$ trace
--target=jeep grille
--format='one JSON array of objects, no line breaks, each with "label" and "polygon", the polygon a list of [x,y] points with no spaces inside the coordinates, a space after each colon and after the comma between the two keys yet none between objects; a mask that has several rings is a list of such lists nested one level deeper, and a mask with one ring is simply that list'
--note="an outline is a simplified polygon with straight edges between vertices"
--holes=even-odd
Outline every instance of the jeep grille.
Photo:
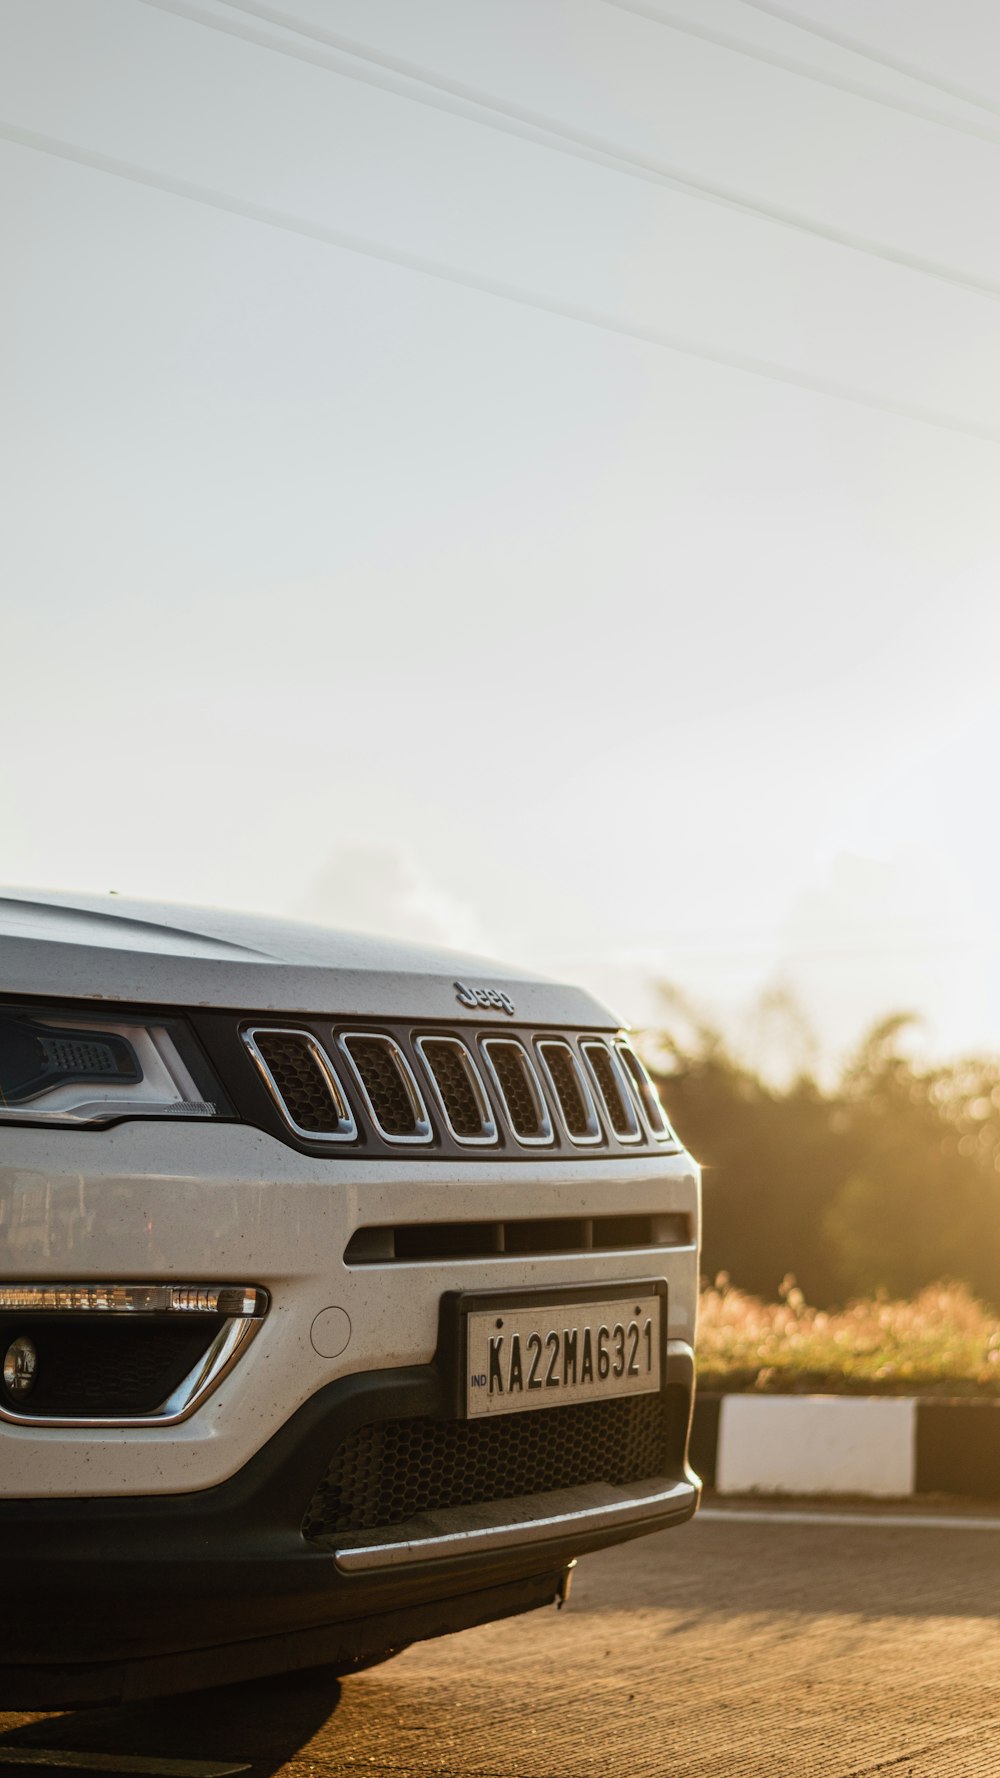
[{"label": "jeep grille", "polygon": [[[478,1147],[484,1161],[501,1152],[508,1158],[613,1155],[626,1148],[676,1144],[653,1083],[632,1048],[617,1034],[463,1028],[423,1030],[394,1023],[391,1029],[345,1029],[312,1015],[294,1026],[239,1023],[238,1030],[286,1130],[307,1147],[349,1143],[374,1157],[403,1144],[415,1152],[465,1154]],[[257,1101],[248,1118],[272,1127]]]}]

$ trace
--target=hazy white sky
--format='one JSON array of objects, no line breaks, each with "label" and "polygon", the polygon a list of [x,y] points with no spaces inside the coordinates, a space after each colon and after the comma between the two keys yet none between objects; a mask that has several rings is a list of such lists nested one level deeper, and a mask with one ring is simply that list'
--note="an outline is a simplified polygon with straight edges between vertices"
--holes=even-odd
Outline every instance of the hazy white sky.
[{"label": "hazy white sky", "polygon": [[234,904],[468,944],[589,982],[629,1018],[651,1015],[650,979],[671,978],[729,1018],[776,981],[796,988],[829,1043],[845,1042],[866,1018],[904,1003],[926,1012],[935,1046],[1000,1045],[1000,832],[997,821],[1000,510],[1000,11],[987,0],[316,0],[5,0],[0,10],[0,169],[5,231],[0,878]]}]

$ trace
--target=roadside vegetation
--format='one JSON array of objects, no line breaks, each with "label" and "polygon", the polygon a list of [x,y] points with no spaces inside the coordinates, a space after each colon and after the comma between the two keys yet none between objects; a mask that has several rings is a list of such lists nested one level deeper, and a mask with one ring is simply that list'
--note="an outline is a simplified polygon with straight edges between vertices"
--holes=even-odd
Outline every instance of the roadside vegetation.
[{"label": "roadside vegetation", "polygon": [[1000,1059],[980,1056],[932,1066],[918,1060],[913,1019],[899,1014],[877,1023],[834,1077],[820,1077],[811,1036],[795,1004],[779,994],[761,1003],[751,1029],[753,1056],[768,1055],[768,1068],[755,1065],[675,990],[662,988],[663,1021],[642,1043],[672,1120],[703,1168],[703,1274],[716,1282],[703,1291],[699,1334],[699,1376],[702,1389],[1000,1395]]},{"label": "roadside vegetation", "polygon": [[[1000,1063],[996,1057],[973,1057],[938,1066],[920,1062],[915,1053],[913,1021],[900,1014],[876,1024],[833,1080],[821,1078],[799,1014],[787,1002],[768,1009],[785,1021],[784,1067],[763,1073],[678,996],[664,989],[664,1022],[643,1041],[673,1122],[703,1167],[704,1236],[703,1273],[709,1281],[724,1272],[737,1290],[773,1303],[781,1279],[792,1274],[805,1304],[854,1316],[845,1306],[860,1300],[925,1303],[914,1327],[926,1321],[932,1300],[921,1295],[943,1278],[956,1281],[989,1309],[1000,1310]],[[787,1299],[773,1314],[795,1320]],[[962,1329],[969,1315],[949,1296]],[[884,1326],[883,1306],[867,1317]]]},{"label": "roadside vegetation", "polygon": [[961,1285],[943,1283],[926,1287],[911,1300],[891,1300],[881,1295],[850,1302],[842,1310],[829,1311],[809,1306],[791,1276],[782,1281],[779,1301],[767,1303],[732,1287],[723,1273],[701,1297],[698,1339],[699,1389],[707,1391],[781,1393],[879,1393],[1000,1396],[1000,1321]]}]

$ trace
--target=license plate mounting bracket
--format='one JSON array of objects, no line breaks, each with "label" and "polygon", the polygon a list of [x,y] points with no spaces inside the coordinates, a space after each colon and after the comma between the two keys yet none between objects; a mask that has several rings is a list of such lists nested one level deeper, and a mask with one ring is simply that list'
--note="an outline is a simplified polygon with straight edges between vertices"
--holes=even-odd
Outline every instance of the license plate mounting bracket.
[{"label": "license plate mounting bracket", "polygon": [[556,1309],[563,1305],[579,1306],[618,1301],[634,1293],[639,1297],[657,1296],[660,1300],[659,1327],[659,1368],[661,1387],[665,1387],[667,1371],[667,1281],[662,1278],[623,1278],[592,1284],[543,1285],[534,1287],[480,1291],[446,1291],[440,1300],[437,1363],[446,1405],[444,1418],[467,1419],[468,1326],[470,1314],[495,1311],[500,1317],[507,1311],[534,1308]]}]

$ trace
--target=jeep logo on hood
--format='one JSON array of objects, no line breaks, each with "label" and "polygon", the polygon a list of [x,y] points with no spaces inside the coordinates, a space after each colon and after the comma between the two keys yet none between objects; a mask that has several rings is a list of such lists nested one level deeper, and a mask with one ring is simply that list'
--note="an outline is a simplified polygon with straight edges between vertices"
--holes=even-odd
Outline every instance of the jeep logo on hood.
[{"label": "jeep logo on hood", "polygon": [[495,988],[472,988],[460,981],[455,981],[454,985],[458,1001],[464,1006],[472,1008],[480,1007],[504,1011],[510,1015],[514,1015],[515,1009],[513,1001],[507,994]]}]

